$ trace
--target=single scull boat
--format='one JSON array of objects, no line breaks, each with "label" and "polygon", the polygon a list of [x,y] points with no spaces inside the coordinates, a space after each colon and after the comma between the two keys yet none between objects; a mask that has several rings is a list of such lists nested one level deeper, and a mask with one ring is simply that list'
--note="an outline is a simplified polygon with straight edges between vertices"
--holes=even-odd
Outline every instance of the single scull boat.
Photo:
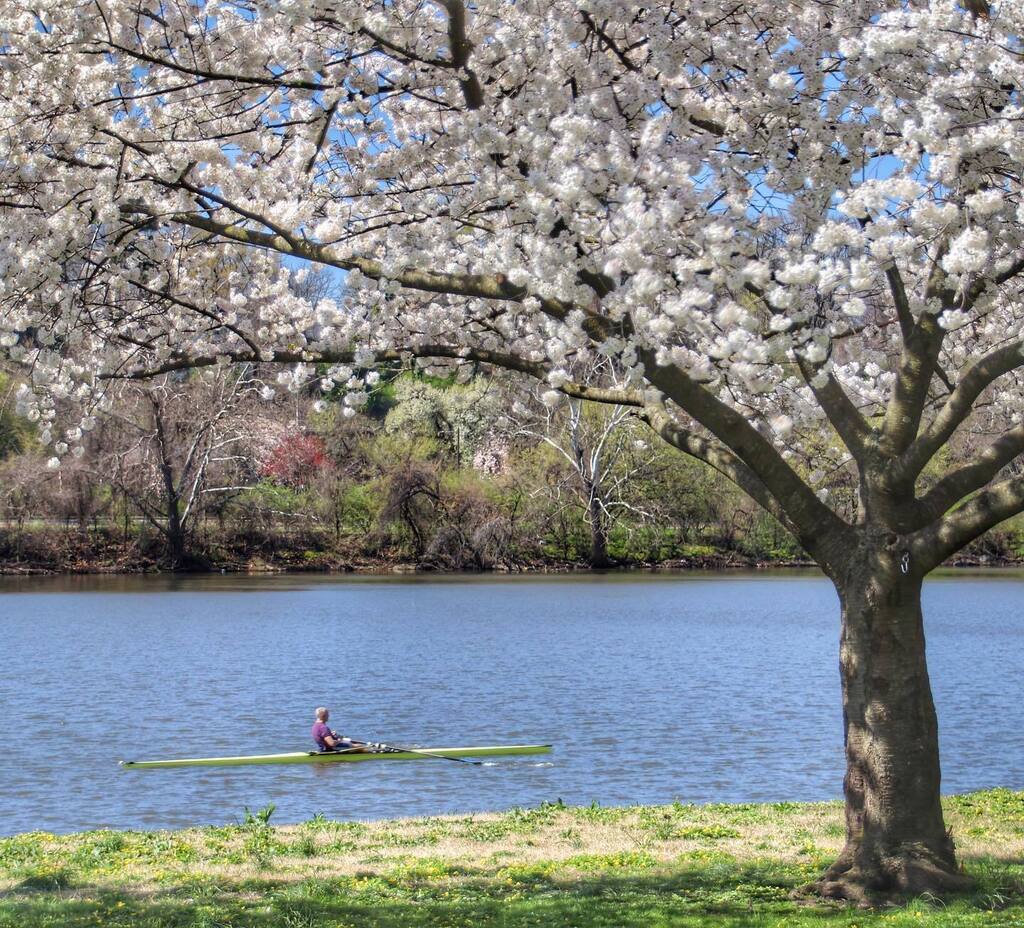
[{"label": "single scull boat", "polygon": [[552,745],[544,744],[516,745],[426,748],[406,751],[366,752],[303,752],[242,756],[140,761],[120,761],[123,768],[142,769],[202,766],[233,766],[248,765],[352,762],[374,760],[421,760],[436,756],[453,758],[510,755],[521,755],[549,753]]}]

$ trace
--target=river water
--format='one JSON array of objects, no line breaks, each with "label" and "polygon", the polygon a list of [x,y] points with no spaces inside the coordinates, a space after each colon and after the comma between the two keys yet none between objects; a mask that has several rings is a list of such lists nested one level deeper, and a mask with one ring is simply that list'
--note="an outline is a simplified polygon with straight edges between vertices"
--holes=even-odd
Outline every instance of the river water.
[{"label": "river water", "polygon": [[[825,799],[841,796],[842,740],[838,664],[838,603],[830,584],[815,573],[729,574],[696,573],[537,577],[405,577],[235,576],[0,579],[0,831],[156,828],[234,822],[251,809],[276,804],[273,822],[301,821],[320,811],[331,818],[358,819],[490,810],[555,801],[604,804]],[[1024,664],[1024,572],[958,572],[929,580],[925,589],[929,659],[939,717],[946,793],[998,785],[1024,789],[1024,706],[1020,686]],[[551,742],[551,756],[503,757],[482,768],[442,761],[122,771],[117,760],[307,750],[313,709],[321,703],[332,707],[331,725],[352,736],[401,744],[452,745]]]}]

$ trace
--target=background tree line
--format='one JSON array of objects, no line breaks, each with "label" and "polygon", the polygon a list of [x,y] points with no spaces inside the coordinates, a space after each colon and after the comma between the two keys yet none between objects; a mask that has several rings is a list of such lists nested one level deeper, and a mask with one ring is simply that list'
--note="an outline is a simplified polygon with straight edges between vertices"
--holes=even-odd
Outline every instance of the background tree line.
[{"label": "background tree line", "polygon": [[[251,366],[178,374],[120,388],[81,444],[82,451],[52,469],[36,424],[14,413],[15,375],[4,374],[0,387],[0,556],[8,568],[101,569],[243,567],[258,563],[319,568],[405,563],[436,569],[510,569],[559,564],[619,565],[691,562],[799,560],[804,554],[788,532],[730,483],[661,442],[627,409],[541,395],[511,376],[460,378],[386,369],[359,412],[346,405],[339,389],[316,381],[286,390],[267,386],[270,373]],[[1014,559],[1024,553],[1024,533],[1013,524],[975,544],[968,558]],[[855,492],[840,472],[832,481],[833,496],[856,506]]]},{"label": "background tree line", "polygon": [[11,399],[16,378],[4,376],[0,440],[0,511],[3,559],[10,564],[88,567],[90,558],[175,567],[233,564],[260,559],[319,566],[408,561],[437,569],[510,569],[555,562],[608,566],[729,555],[763,559],[800,557],[798,547],[781,527],[712,472],[695,463],[682,466],[674,450],[651,442],[649,430],[624,410],[568,401],[549,406],[511,378],[468,379],[386,370],[361,411],[353,415],[338,393],[313,384],[271,395],[261,370],[224,368],[123,386],[83,440],[81,454],[66,456],[60,467],[47,467],[53,450],[40,443],[37,425],[14,414]]}]

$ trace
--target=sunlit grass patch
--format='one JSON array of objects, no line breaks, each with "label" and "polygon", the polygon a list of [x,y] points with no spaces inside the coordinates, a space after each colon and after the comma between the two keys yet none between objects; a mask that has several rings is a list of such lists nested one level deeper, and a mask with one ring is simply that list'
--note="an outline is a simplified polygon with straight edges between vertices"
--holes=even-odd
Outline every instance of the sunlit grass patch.
[{"label": "sunlit grass patch", "polygon": [[29,865],[39,861],[46,853],[49,842],[53,836],[44,832],[32,832],[7,838],[0,838],[0,868],[10,870]]},{"label": "sunlit grass patch", "polygon": [[687,805],[569,808],[558,802],[500,813],[361,823],[332,822],[320,815],[303,824],[274,827],[266,809],[240,816],[237,824],[172,832],[93,832],[65,836],[37,833],[0,839],[0,928],[269,928],[319,926],[363,928],[574,926],[578,928],[776,928],[875,928],[916,925],[928,928],[971,928],[991,925],[1024,928],[1024,835],[1024,794],[995,790],[946,800],[947,817],[965,864],[978,883],[973,894],[950,900],[920,899],[905,908],[867,912],[794,898],[794,891],[817,876],[841,845],[843,833],[841,804]]},{"label": "sunlit grass patch", "polygon": [[593,801],[590,806],[572,808],[569,810],[573,817],[583,822],[598,823],[613,823],[618,822],[634,813],[632,807],[613,807],[603,806]]},{"label": "sunlit grass patch", "polygon": [[656,866],[658,862],[651,854],[643,851],[623,851],[611,854],[586,854],[576,855],[563,861],[561,867],[586,872],[619,871],[626,870],[634,871],[641,870],[648,870]]},{"label": "sunlit grass patch", "polygon": [[467,818],[457,823],[453,836],[479,842],[491,842],[512,835],[525,835],[534,833],[545,826],[553,824],[567,814],[567,808],[560,800],[554,803],[543,803],[535,808],[514,808],[502,814]]},{"label": "sunlit grass patch", "polygon": [[385,875],[390,882],[430,883],[455,877],[477,876],[481,871],[475,868],[440,857],[406,857],[393,864],[387,871]]},{"label": "sunlit grass patch", "polygon": [[956,796],[945,797],[944,805],[947,810],[955,812],[965,817],[995,817],[1001,821],[1011,821],[1024,822],[1024,792],[1016,792],[1002,788],[997,788]]}]

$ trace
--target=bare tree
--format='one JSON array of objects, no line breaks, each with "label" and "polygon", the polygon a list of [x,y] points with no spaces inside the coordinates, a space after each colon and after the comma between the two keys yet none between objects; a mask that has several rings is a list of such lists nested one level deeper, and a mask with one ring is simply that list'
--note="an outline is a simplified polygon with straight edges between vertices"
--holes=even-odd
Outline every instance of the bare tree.
[{"label": "bare tree", "polygon": [[632,426],[636,421],[632,409],[624,406],[603,406],[579,400],[548,397],[550,404],[535,404],[533,409],[521,403],[513,407],[514,434],[535,438],[553,449],[568,468],[568,480],[555,480],[551,488],[557,498],[565,490],[582,508],[584,520],[590,529],[590,565],[596,568],[608,568],[614,563],[608,552],[608,532],[622,513],[629,511],[644,518],[646,511],[631,498],[639,473],[652,463],[655,456],[645,441],[638,438]]},{"label": "bare tree", "polygon": [[144,386],[132,385],[122,391],[123,410],[115,414],[123,427],[121,443],[111,452],[111,475],[114,483],[148,523],[164,537],[170,566],[178,567],[188,562],[188,544],[195,524],[204,507],[207,494],[237,489],[236,481],[228,479],[226,486],[211,482],[211,477],[233,476],[244,459],[240,449],[247,433],[244,406],[261,385],[245,367],[231,371],[219,371],[209,379],[168,377]]}]

